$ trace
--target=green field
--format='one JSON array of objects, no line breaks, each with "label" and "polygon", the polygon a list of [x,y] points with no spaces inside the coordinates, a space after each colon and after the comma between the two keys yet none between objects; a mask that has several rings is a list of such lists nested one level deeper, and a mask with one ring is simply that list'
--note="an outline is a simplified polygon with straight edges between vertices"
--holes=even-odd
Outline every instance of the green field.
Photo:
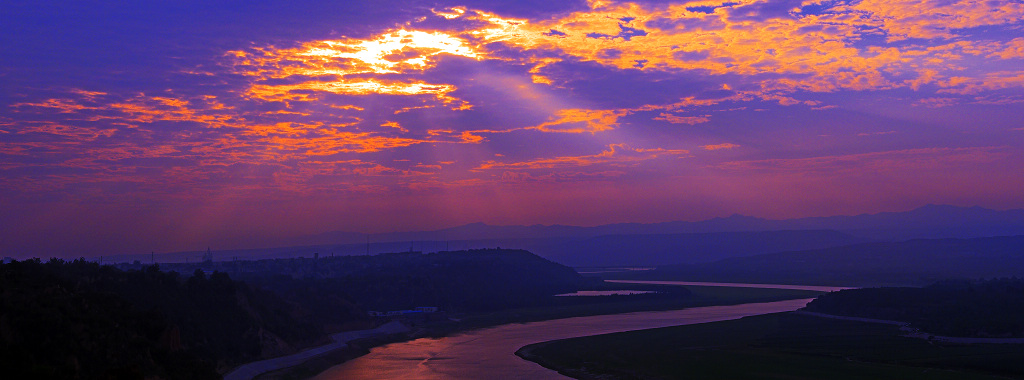
[{"label": "green field", "polygon": [[520,349],[519,355],[576,378],[655,379],[991,379],[1024,377],[1024,346],[1012,344],[998,345],[968,345],[934,344],[924,340],[900,337],[896,326],[828,319],[789,313],[782,313],[744,318],[739,320],[602,335],[535,344]]}]

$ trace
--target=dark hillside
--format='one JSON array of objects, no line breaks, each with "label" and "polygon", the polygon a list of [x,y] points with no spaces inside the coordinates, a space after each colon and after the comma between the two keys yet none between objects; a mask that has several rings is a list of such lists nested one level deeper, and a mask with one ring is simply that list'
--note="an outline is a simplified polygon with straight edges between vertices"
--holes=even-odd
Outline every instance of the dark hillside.
[{"label": "dark hillside", "polygon": [[120,378],[208,379],[219,378],[218,372],[240,363],[290,352],[319,338],[321,333],[315,326],[293,318],[287,313],[288,305],[272,294],[251,289],[243,283],[232,281],[225,273],[215,273],[209,277],[200,272],[186,278],[150,267],[140,271],[126,271],[83,261],[65,262],[55,259],[45,263],[35,260],[0,265],[0,361],[8,378],[58,378],[81,379]]},{"label": "dark hillside", "polygon": [[[408,309],[419,306],[436,306],[448,311],[489,311],[513,307],[530,306],[546,301],[551,295],[576,291],[588,281],[571,269],[523,250],[482,249],[424,254],[416,252],[314,259],[275,260],[278,270],[264,269],[254,272],[238,273],[238,277],[253,284],[278,292],[287,298],[300,300],[332,294],[347,294],[356,300],[362,308],[373,310],[393,310]],[[317,302],[301,302],[309,305]]]},{"label": "dark hillside", "polygon": [[743,257],[766,253],[834,247],[865,242],[867,240],[835,231],[825,230],[794,230],[790,231],[766,231],[666,234],[609,235],[577,240],[567,240],[524,242],[524,246],[532,243],[532,250],[553,261],[576,267],[616,266],[648,266],[710,262],[733,257]]},{"label": "dark hillside", "polygon": [[46,263],[36,260],[0,264],[0,366],[10,378],[113,379],[214,379],[239,364],[286,354],[323,342],[328,332],[372,327],[373,322],[365,310],[397,310],[423,306],[439,306],[443,311],[472,312],[551,304],[554,294],[577,291],[588,281],[571,269],[544,259],[526,251],[490,249],[426,254],[398,253],[372,256],[169,264],[162,268],[137,264],[123,265],[124,270],[81,260],[70,262],[54,259]]},{"label": "dark hillside", "polygon": [[1014,278],[970,281],[943,281],[922,288],[898,287],[851,289],[822,295],[807,305],[806,310],[839,315],[902,321],[929,333],[938,335],[962,337],[1024,337],[1024,280]]}]

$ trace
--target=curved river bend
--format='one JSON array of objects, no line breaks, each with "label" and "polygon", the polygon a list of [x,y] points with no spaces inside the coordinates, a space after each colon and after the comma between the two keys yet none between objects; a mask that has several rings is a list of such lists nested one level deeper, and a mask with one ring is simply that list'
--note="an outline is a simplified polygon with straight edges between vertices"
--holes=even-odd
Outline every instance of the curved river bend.
[{"label": "curved river bend", "polygon": [[[369,354],[333,367],[315,377],[316,380],[385,379],[568,379],[556,372],[515,356],[514,352],[525,345],[553,340],[618,332],[737,319],[747,316],[795,310],[807,304],[812,299],[798,299],[776,302],[704,307],[666,311],[646,312],[580,317],[516,324],[508,324],[444,338],[425,338],[373,348]],[[731,286],[728,284],[714,284],[720,286]]]}]

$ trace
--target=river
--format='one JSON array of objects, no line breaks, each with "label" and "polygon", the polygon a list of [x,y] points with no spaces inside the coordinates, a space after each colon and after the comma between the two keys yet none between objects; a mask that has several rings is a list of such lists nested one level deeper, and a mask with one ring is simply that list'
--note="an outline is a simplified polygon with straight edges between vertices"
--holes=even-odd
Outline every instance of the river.
[{"label": "river", "polygon": [[[509,324],[477,330],[454,336],[439,338],[425,338],[373,348],[369,354],[335,366],[316,376],[315,380],[382,379],[435,379],[439,380],[470,379],[567,379],[567,377],[515,356],[514,352],[525,345],[553,340],[626,331],[729,320],[754,315],[795,310],[807,304],[812,299],[798,299],[776,302],[743,304],[739,305],[702,307],[679,310],[589,316],[516,324]],[[715,286],[733,286],[732,284],[704,283]]]},{"label": "river", "polygon": [[764,284],[742,283],[727,283],[705,282],[671,281],[652,281],[630,280],[605,280],[605,282],[612,283],[639,284],[669,285],[690,286],[721,286],[728,287],[751,288],[784,289],[817,291],[828,292],[854,288],[850,287],[822,286],[800,285]]}]

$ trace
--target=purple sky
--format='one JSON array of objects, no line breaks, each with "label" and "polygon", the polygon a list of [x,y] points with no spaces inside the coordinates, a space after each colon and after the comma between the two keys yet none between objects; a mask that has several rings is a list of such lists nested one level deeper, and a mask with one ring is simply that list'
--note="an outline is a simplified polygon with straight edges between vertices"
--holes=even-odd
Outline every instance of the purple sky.
[{"label": "purple sky", "polygon": [[595,225],[609,223],[704,219],[736,213],[773,218],[902,211],[932,203],[1005,209],[1024,207],[1024,7],[1021,0],[707,1],[438,1],[88,1],[13,1],[0,16],[0,256],[76,256],[241,247],[250,236],[291,236],[337,230],[375,232],[442,228],[466,223]]}]

